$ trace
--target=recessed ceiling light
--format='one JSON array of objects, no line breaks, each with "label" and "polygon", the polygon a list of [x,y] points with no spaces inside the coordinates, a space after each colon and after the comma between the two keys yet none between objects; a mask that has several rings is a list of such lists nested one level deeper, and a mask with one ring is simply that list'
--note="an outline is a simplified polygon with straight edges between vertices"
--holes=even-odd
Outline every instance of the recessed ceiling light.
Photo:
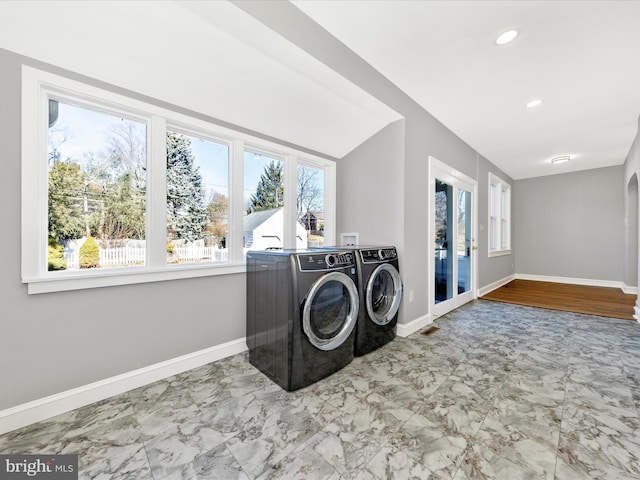
[{"label": "recessed ceiling light", "polygon": [[534,108],[542,104],[544,102],[540,99],[536,99],[527,103],[526,106],[528,108]]},{"label": "recessed ceiling light", "polygon": [[500,34],[495,40],[495,44],[499,46],[505,45],[513,41],[520,34],[519,30],[515,29],[511,29]]},{"label": "recessed ceiling light", "polygon": [[560,156],[552,158],[551,161],[552,164],[556,164],[565,163],[569,161],[570,160],[570,156],[568,155],[562,155],[564,156]]}]

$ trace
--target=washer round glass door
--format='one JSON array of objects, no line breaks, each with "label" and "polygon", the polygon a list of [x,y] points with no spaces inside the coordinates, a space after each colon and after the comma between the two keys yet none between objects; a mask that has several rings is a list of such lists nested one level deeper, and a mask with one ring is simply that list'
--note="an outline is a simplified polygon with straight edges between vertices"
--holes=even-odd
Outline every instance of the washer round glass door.
[{"label": "washer round glass door", "polygon": [[357,287],[351,278],[343,273],[337,272],[331,272],[320,277],[311,288],[304,304],[303,315],[303,329],[308,339],[315,347],[326,351],[335,349],[344,343],[353,331],[358,315],[358,298]]},{"label": "washer round glass door", "polygon": [[369,316],[373,322],[379,325],[387,325],[394,317],[398,311],[402,297],[402,282],[398,270],[391,264],[386,263],[377,267],[369,278],[366,290],[366,301],[367,311]]}]

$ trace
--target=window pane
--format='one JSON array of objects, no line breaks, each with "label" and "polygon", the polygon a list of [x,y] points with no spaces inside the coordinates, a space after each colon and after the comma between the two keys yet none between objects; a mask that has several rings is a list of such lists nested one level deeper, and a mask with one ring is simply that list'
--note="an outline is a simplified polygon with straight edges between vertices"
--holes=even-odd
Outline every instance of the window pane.
[{"label": "window pane", "polygon": [[453,213],[453,187],[436,179],[435,188],[435,235],[434,240],[435,270],[434,274],[435,284],[435,304],[453,298],[453,259],[454,255],[453,248],[454,241],[452,241],[453,233],[452,217]]},{"label": "window pane", "polygon": [[50,99],[49,104],[48,157],[48,270],[73,270],[83,268],[123,267],[145,264],[146,171],[147,131],[146,124],[83,107],[76,106]]},{"label": "window pane", "polygon": [[489,228],[490,230],[490,244],[489,249],[492,250],[496,250],[498,246],[497,243],[497,219],[494,217],[489,218],[490,222]]},{"label": "window pane", "polygon": [[501,225],[502,226],[501,231],[501,248],[503,249],[507,249],[509,248],[508,239],[508,223],[506,220],[502,220]]},{"label": "window pane", "polygon": [[228,171],[229,165],[229,149],[227,145],[172,131],[167,131],[167,263],[224,262],[228,260],[226,242],[228,223],[229,199]]},{"label": "window pane", "polygon": [[502,189],[501,194],[501,218],[503,219],[507,219],[508,217],[508,191]]},{"label": "window pane", "polygon": [[280,159],[255,151],[245,150],[244,155],[244,191],[245,213],[243,221],[243,228],[244,250],[262,250],[270,248],[283,248],[284,230],[284,162]]},{"label": "window pane", "polygon": [[498,212],[497,213],[498,203],[498,191],[499,193],[498,185],[492,184],[490,187],[490,216],[495,217],[497,216]]},{"label": "window pane", "polygon": [[297,215],[300,225],[296,225],[296,246],[300,248],[324,246],[324,201],[325,197],[324,188],[324,169],[305,165],[298,165],[297,170]]},{"label": "window pane", "polygon": [[509,219],[510,215],[509,208],[509,189],[503,189],[501,192],[501,237],[500,237],[502,249],[509,249]]},{"label": "window pane", "polygon": [[471,222],[471,197],[471,192],[459,189],[457,191],[457,211],[458,219],[457,223],[458,229],[457,248],[458,278],[457,293],[460,294],[471,290],[471,237],[472,233]]}]

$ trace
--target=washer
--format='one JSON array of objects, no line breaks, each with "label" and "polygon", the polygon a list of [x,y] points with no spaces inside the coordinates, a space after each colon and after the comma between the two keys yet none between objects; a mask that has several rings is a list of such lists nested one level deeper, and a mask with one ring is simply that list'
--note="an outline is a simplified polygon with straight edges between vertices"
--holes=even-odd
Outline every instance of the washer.
[{"label": "washer", "polygon": [[251,251],[247,253],[247,310],[246,315],[247,343],[250,363],[287,391],[292,391],[309,385],[338,371],[354,359],[355,327],[357,321],[360,301],[357,289],[358,276],[355,252],[343,250],[328,251],[292,250],[270,250],[266,251]]}]

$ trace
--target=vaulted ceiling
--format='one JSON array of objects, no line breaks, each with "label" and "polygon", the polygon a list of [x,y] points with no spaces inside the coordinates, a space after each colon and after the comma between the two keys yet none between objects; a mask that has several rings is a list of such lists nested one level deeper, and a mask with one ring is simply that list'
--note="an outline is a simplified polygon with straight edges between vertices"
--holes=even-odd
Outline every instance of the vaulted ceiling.
[{"label": "vaulted ceiling", "polygon": [[386,125],[400,118],[398,114],[309,55],[285,40],[232,4],[225,1],[154,1],[140,0],[114,1],[92,0],[42,1],[2,0],[0,4],[0,47],[139,93],[337,158],[342,157]]}]

